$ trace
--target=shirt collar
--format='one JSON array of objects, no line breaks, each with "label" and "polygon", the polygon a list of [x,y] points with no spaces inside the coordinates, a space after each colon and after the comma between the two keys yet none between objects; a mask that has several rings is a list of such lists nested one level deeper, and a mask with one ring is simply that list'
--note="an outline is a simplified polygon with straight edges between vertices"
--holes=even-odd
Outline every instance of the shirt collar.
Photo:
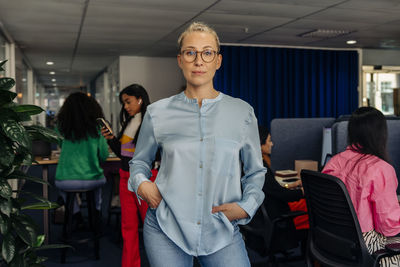
[{"label": "shirt collar", "polygon": [[[178,99],[188,103],[196,103],[197,105],[197,99],[192,98],[188,98],[184,92],[183,90],[182,92],[177,95]],[[221,92],[219,92],[218,96],[212,99],[203,99],[203,104],[216,102],[220,101],[223,97],[224,94]]]}]

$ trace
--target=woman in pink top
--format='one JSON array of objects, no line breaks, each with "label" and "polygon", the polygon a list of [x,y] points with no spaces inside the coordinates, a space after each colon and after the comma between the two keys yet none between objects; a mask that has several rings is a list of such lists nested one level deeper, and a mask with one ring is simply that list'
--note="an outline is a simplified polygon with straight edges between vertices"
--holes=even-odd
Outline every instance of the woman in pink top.
[{"label": "woman in pink top", "polygon": [[[348,128],[348,146],[345,151],[334,156],[323,169],[323,173],[329,174],[340,178],[345,184],[348,191],[357,215],[364,238],[369,251],[371,253],[384,247],[386,243],[393,242],[393,237],[400,234],[400,208],[396,192],[398,182],[394,168],[389,163],[386,147],[387,141],[387,127],[386,120],[383,114],[375,108],[369,107],[360,107],[352,115],[349,121]],[[400,256],[399,255],[381,260],[381,266],[400,266]]]}]

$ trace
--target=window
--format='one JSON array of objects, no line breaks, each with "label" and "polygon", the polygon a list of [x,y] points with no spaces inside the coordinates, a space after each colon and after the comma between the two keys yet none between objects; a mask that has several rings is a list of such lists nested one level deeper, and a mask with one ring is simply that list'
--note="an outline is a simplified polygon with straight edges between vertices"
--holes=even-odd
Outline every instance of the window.
[{"label": "window", "polygon": [[365,84],[365,91],[363,104],[372,106],[382,111],[386,115],[390,115],[394,114],[393,95],[393,88],[400,86],[397,81],[399,80],[400,74],[400,70],[396,67],[382,66],[382,70],[377,70],[373,69],[373,66],[363,66],[363,72]]}]

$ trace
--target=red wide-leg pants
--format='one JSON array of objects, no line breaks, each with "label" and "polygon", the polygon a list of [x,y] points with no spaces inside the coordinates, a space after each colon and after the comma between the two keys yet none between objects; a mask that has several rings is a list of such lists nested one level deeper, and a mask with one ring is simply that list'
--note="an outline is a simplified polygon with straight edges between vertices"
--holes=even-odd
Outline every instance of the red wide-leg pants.
[{"label": "red wide-leg pants", "polygon": [[[145,218],[148,206],[146,202],[142,200],[140,204],[135,193],[128,190],[128,186],[129,172],[119,169],[120,177],[120,186],[119,191],[121,207],[121,228],[123,240],[122,267],[140,267],[139,238],[138,230],[139,222],[139,218],[143,222]],[[153,177],[150,179],[154,181],[156,174],[157,173],[153,172]]]}]

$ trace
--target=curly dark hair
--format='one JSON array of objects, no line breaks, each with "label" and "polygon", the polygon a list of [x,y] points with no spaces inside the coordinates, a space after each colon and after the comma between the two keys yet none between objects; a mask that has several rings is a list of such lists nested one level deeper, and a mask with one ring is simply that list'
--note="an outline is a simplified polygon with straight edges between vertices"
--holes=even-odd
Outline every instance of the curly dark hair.
[{"label": "curly dark hair", "polygon": [[374,155],[389,163],[389,159],[387,151],[387,142],[388,134],[386,118],[380,111],[372,107],[361,107],[353,112],[349,120],[348,129],[348,143],[352,149],[360,153]]},{"label": "curly dark hair", "polygon": [[[150,102],[148,94],[144,87],[138,84],[131,84],[123,89],[120,93],[119,95],[119,99],[122,106],[121,109],[120,114],[120,118],[121,130],[119,134],[118,139],[120,139],[125,129],[133,117],[129,115],[129,114],[124,108],[123,100],[122,99],[122,95],[125,94],[130,96],[134,96],[138,99],[142,99],[141,109],[140,111],[143,117],[147,109],[147,106],[150,105]],[[137,139],[140,130],[140,126],[133,140],[133,143],[136,143]]]},{"label": "curly dark hair", "polygon": [[93,98],[82,92],[75,92],[68,96],[60,110],[57,116],[57,127],[66,140],[77,141],[86,139],[90,136],[95,138],[100,136],[99,127],[96,121],[96,118],[104,117],[102,109],[98,102]]}]

